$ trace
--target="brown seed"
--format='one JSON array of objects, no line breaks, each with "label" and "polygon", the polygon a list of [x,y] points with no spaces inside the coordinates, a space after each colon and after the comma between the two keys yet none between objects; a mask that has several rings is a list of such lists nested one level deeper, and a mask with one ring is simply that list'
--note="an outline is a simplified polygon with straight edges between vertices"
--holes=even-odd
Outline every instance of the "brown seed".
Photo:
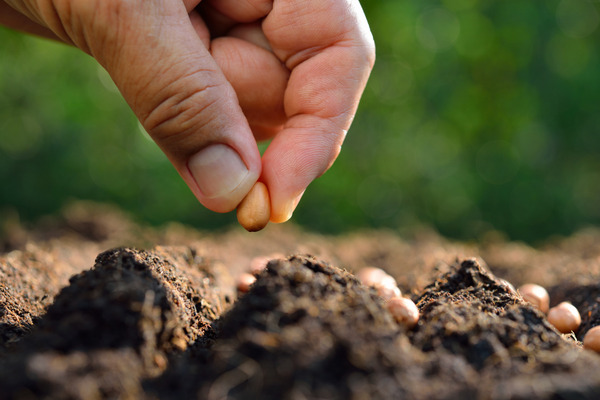
[{"label": "brown seed", "polygon": [[269,193],[265,184],[261,182],[256,182],[250,191],[238,206],[237,209],[237,218],[239,223],[249,232],[255,232],[264,228],[269,222],[271,209]]},{"label": "brown seed", "polygon": [[249,268],[249,272],[254,275],[258,275],[263,270],[267,267],[268,262],[275,259],[283,259],[286,257],[280,253],[273,253],[268,256],[259,256],[255,257],[251,260]]},{"label": "brown seed", "polygon": [[550,309],[547,316],[547,320],[561,333],[568,333],[577,331],[581,322],[581,318],[577,309],[571,303],[563,302]]},{"label": "brown seed", "polygon": [[256,281],[256,277],[248,273],[243,273],[238,277],[237,284],[237,290],[242,293],[244,293],[248,292],[252,284]]},{"label": "brown seed", "polygon": [[391,299],[387,302],[387,306],[389,311],[396,320],[397,322],[405,325],[409,328],[415,327],[418,322],[419,318],[419,311],[414,302],[407,298],[400,297],[396,297]]},{"label": "brown seed", "polygon": [[384,286],[393,287],[393,286],[397,287],[397,281],[390,275],[387,274],[381,278],[378,284],[378,286]]},{"label": "brown seed", "polygon": [[397,285],[396,280],[382,269],[374,267],[365,267],[358,271],[357,276],[364,285],[372,287],[377,290],[378,295],[387,301],[394,297],[401,297],[401,292]]},{"label": "brown seed", "polygon": [[251,260],[249,268],[249,272],[255,275],[258,275],[261,271],[265,269],[267,265],[270,260],[270,258],[266,256],[258,256],[256,257],[255,257]]},{"label": "brown seed", "polygon": [[187,342],[184,338],[180,337],[175,337],[171,339],[171,343],[176,349],[181,350],[185,350],[187,347]]},{"label": "brown seed", "polygon": [[168,363],[166,358],[163,354],[159,353],[158,353],[154,355],[153,360],[154,358],[154,363],[160,370],[164,370],[167,366]]},{"label": "brown seed", "polygon": [[377,292],[380,297],[387,301],[393,298],[397,297],[401,297],[401,292],[399,288],[395,285],[387,285],[384,284],[376,286],[376,288]]},{"label": "brown seed", "polygon": [[366,267],[359,270],[356,275],[359,280],[366,286],[372,286],[374,287],[380,284],[381,281],[387,276],[389,276],[385,271],[379,268],[373,267]]},{"label": "brown seed", "polygon": [[595,326],[588,331],[585,335],[583,340],[583,344],[584,348],[592,350],[596,352],[600,352],[600,326]]},{"label": "brown seed", "polygon": [[549,309],[549,304],[550,302],[549,295],[545,288],[539,285],[530,283],[523,285],[518,289],[520,293],[524,300],[530,303],[544,313],[547,313]]}]

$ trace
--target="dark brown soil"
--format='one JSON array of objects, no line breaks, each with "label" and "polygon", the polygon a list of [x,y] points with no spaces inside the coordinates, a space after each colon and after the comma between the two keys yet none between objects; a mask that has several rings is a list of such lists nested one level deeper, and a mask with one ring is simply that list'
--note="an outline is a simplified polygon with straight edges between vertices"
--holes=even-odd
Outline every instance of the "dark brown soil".
[{"label": "dark brown soil", "polygon": [[[159,399],[405,399],[600,399],[600,355],[581,348],[581,341],[590,328],[600,324],[600,230],[588,230],[535,248],[491,235],[477,244],[453,243],[425,230],[405,239],[390,231],[367,231],[333,237],[306,233],[292,226],[269,226],[265,232],[250,235],[240,228],[224,233],[204,233],[173,224],[157,230],[138,226],[116,210],[80,202],[32,228],[23,228],[14,219],[4,224],[0,258],[0,399],[142,398]],[[365,266],[379,266],[396,278],[404,294],[415,300],[421,312],[421,321],[412,331],[395,322],[376,293],[359,282],[352,273]],[[565,300],[572,302],[582,314],[582,328],[570,335],[560,335],[539,312],[526,303],[513,288],[529,281],[549,288],[553,305]],[[234,279],[249,267],[254,257],[272,258],[248,293],[237,296]]]}]

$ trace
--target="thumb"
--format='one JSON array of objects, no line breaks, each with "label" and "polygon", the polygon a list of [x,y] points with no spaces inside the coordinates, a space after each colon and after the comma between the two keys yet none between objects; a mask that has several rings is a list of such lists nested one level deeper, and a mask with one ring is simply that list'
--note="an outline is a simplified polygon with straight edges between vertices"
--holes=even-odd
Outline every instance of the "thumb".
[{"label": "thumb", "polygon": [[[106,68],[126,100],[149,134],[161,148],[201,203],[211,210],[218,212],[230,212],[240,203],[261,174],[261,162],[255,139],[239,105],[233,89],[194,30],[181,0],[147,1],[141,0],[128,2],[117,1],[95,2],[100,7],[113,7],[119,10],[95,11],[93,27],[106,26],[104,33],[100,28],[86,39],[89,52]],[[116,16],[117,21],[110,21],[108,16]]]}]

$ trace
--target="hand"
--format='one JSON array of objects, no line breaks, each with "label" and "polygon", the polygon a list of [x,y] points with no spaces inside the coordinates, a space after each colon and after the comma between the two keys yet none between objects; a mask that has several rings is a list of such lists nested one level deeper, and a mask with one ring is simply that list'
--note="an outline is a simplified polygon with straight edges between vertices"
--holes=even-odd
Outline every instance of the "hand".
[{"label": "hand", "polygon": [[[201,203],[215,212],[228,212],[236,207],[259,178],[268,186],[271,199],[271,220],[278,223],[288,220],[307,186],[330,167],[337,156],[356,109],[374,61],[374,44],[358,0],[204,0],[59,0],[3,0],[19,13],[13,12],[0,0],[0,22],[12,27],[55,38],[76,46],[94,57],[109,73],[124,97],[145,128],[164,152]],[[271,139],[271,143],[261,159],[255,140]]]}]

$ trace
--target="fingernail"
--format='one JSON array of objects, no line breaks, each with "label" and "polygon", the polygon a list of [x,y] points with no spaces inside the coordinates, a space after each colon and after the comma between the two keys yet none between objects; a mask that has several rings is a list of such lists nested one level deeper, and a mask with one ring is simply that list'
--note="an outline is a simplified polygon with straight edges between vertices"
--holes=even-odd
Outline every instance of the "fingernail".
[{"label": "fingernail", "polygon": [[288,221],[292,216],[294,212],[304,193],[304,191],[296,197],[283,204],[280,215],[280,219],[271,222],[282,223]]},{"label": "fingernail", "polygon": [[209,198],[214,198],[224,196],[236,189],[242,183],[249,173],[248,169],[236,151],[224,144],[214,144],[205,148],[191,157],[188,163],[188,167],[201,191],[203,195]]}]

